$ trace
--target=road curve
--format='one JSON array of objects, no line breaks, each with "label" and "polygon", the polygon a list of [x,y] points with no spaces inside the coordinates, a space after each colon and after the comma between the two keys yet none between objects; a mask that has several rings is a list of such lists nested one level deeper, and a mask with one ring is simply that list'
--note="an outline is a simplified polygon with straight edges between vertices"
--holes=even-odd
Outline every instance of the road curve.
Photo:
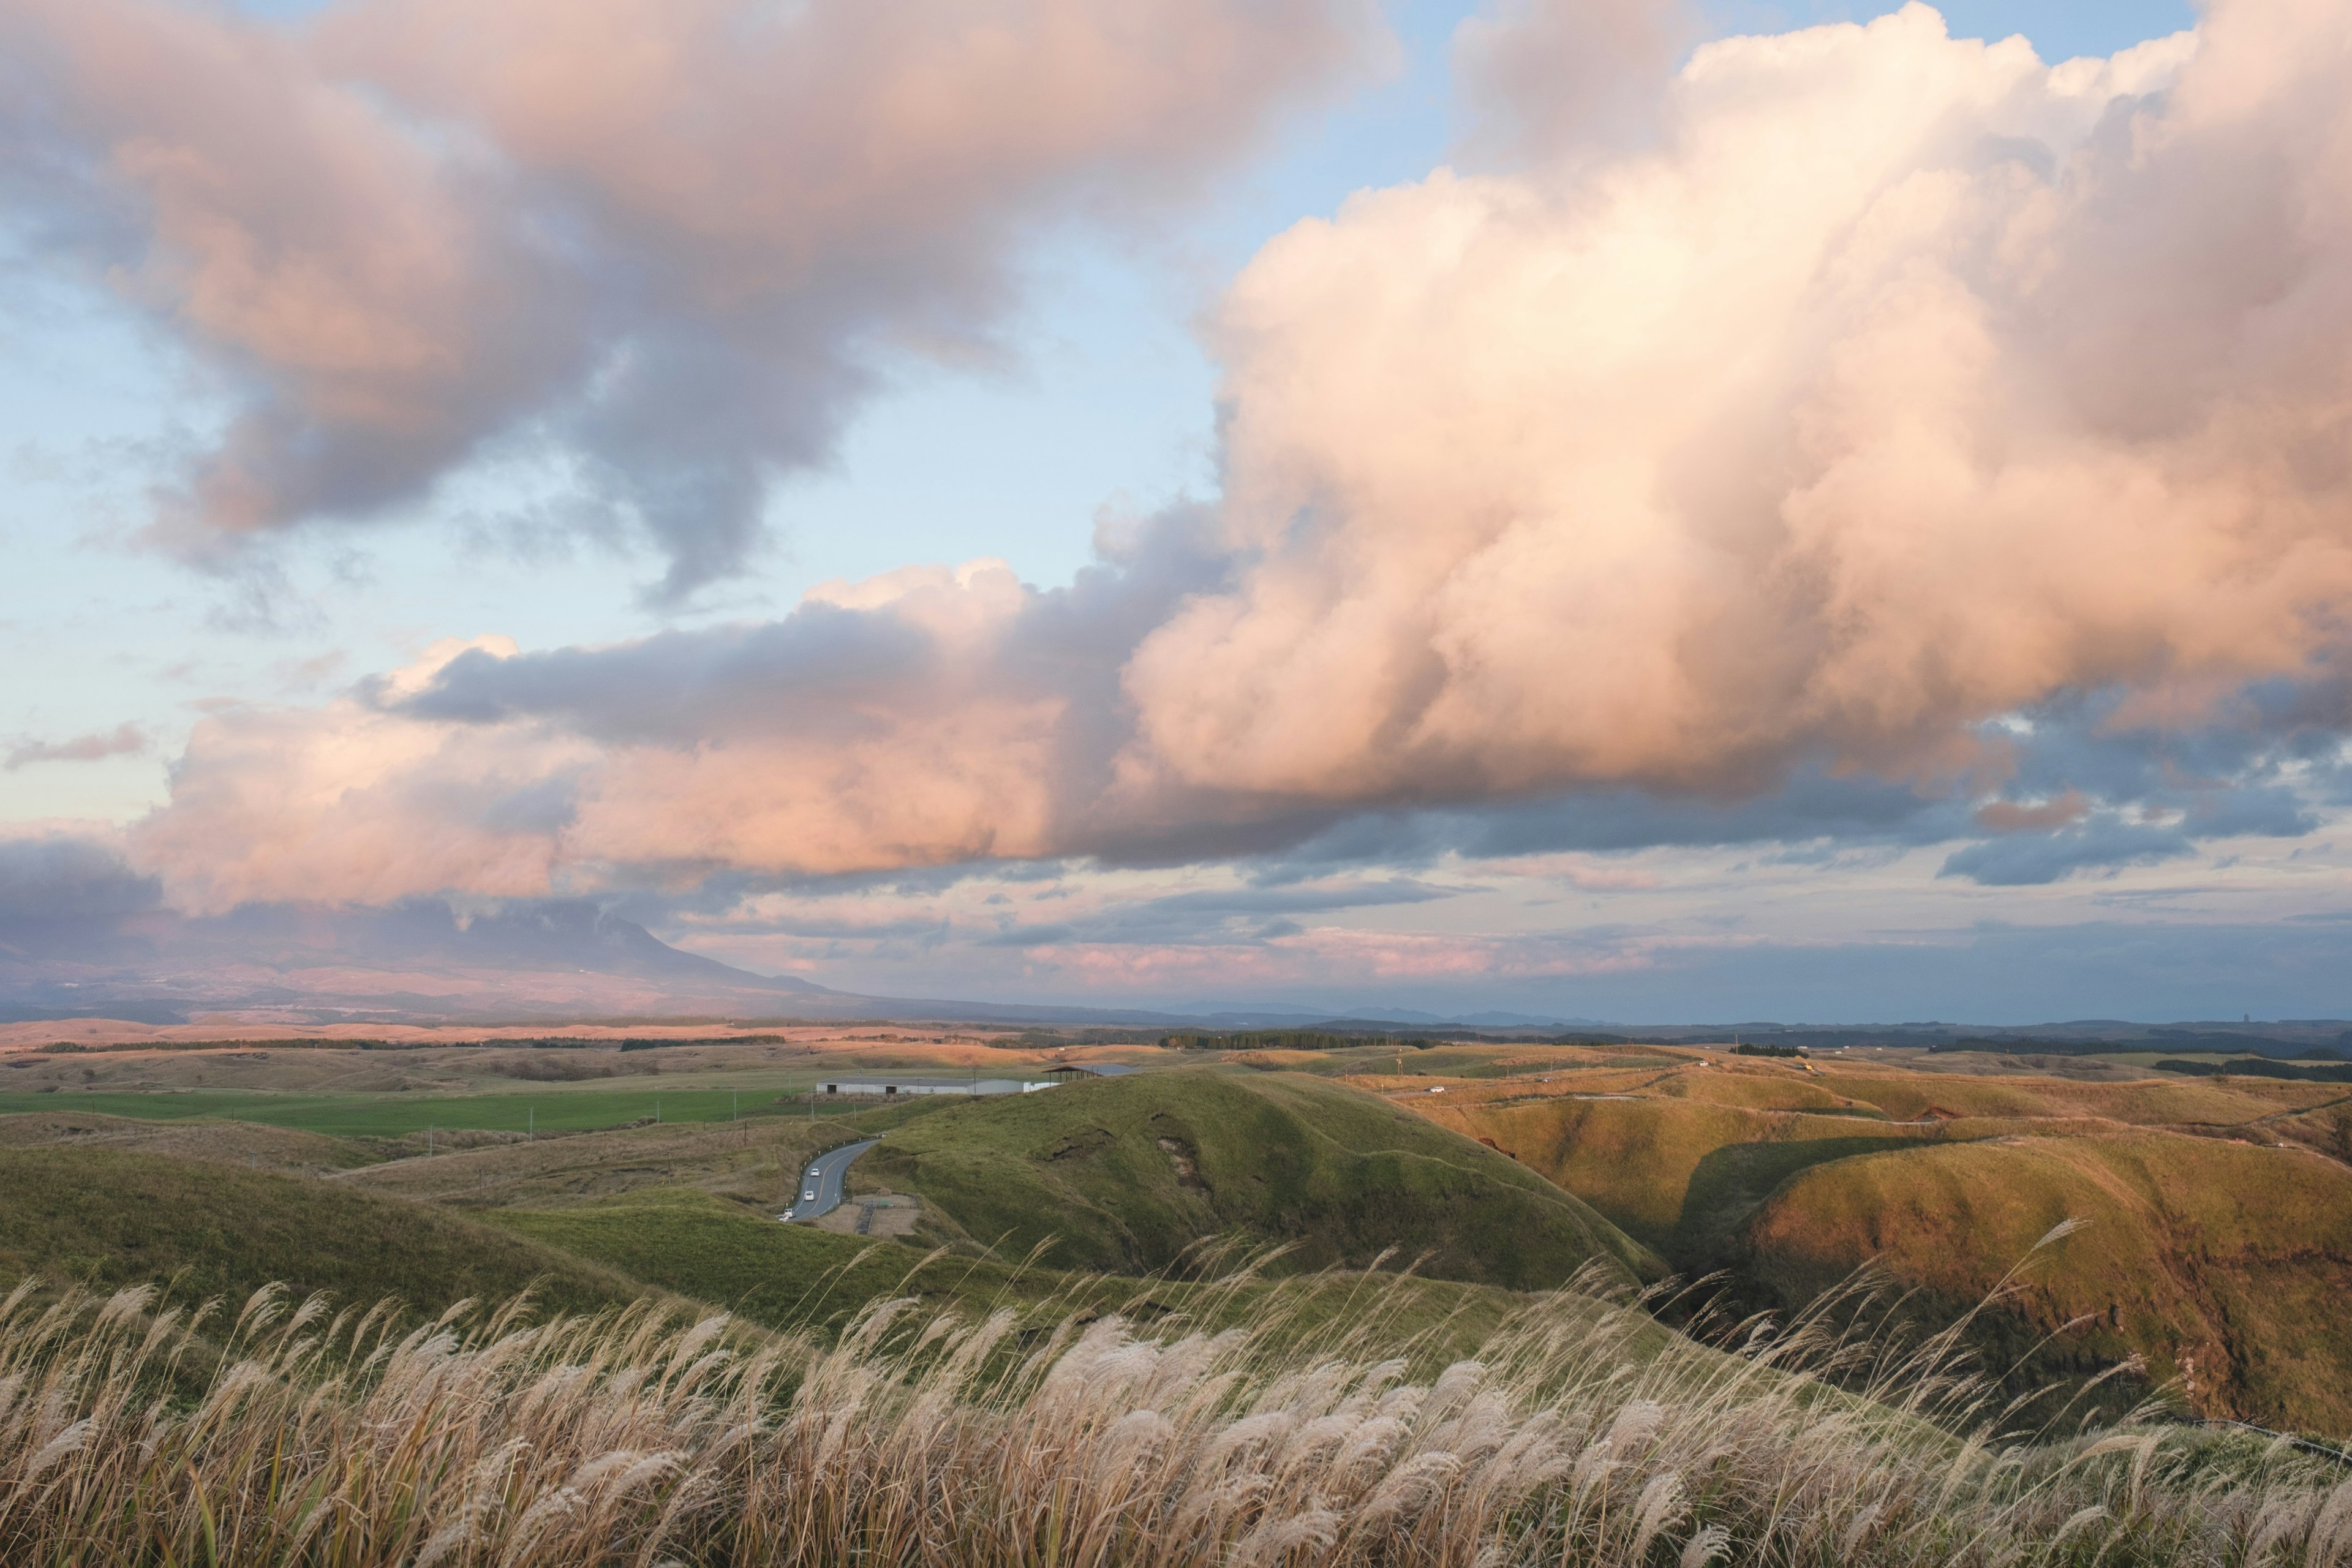
[{"label": "road curve", "polygon": [[[860,1155],[876,1145],[878,1140],[867,1140],[835,1149],[814,1159],[796,1177],[786,1213],[779,1217],[789,1223],[813,1220],[840,1205],[847,1168]],[[814,1200],[805,1195],[814,1192]]]}]

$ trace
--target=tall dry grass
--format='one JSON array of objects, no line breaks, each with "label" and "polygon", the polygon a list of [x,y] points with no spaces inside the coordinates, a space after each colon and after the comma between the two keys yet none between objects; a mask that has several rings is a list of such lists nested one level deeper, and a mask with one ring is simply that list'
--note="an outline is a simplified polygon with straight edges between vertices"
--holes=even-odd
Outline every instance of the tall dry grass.
[{"label": "tall dry grass", "polygon": [[1540,1302],[1495,1337],[1485,1358],[1414,1379],[1410,1357],[1383,1355],[1380,1287],[1331,1281],[1297,1286],[1252,1331],[1143,1332],[1119,1314],[1026,1327],[1011,1313],[926,1319],[904,1300],[872,1307],[836,1344],[786,1341],[654,1308],[532,1323],[520,1303],[404,1328],[392,1308],[342,1311],[264,1290],[235,1315],[166,1306],[150,1289],[43,1299],[23,1287],[0,1304],[0,1563],[16,1564],[849,1564],[1088,1568],[1114,1564],[2095,1563],[2342,1563],[2352,1558],[2352,1483],[2280,1447],[2217,1464],[2209,1441],[2174,1427],[2021,1438],[1951,1364],[1949,1339],[1910,1349],[1829,1331],[1826,1316],[1717,1352],[1664,1335],[1638,1308],[1569,1293]]}]

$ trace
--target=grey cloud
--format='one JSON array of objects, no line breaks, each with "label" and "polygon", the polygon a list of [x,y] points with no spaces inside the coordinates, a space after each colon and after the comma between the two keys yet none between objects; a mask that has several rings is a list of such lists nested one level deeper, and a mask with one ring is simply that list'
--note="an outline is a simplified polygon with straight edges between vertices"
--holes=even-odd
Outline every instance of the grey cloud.
[{"label": "grey cloud", "polygon": [[977,944],[988,948],[1024,950],[1042,945],[1061,943],[1082,939],[1079,926],[1069,924],[1042,924],[1027,926],[1014,926],[980,937]]},{"label": "grey cloud", "polygon": [[1950,797],[1927,797],[1908,787],[1806,767],[1747,799],[1714,799],[1622,790],[1575,793],[1545,799],[1441,810],[1334,815],[1319,823],[1295,823],[1295,845],[1276,850],[1258,875],[1271,882],[1324,875],[1336,867],[1377,863],[1425,865],[1450,852],[1473,860],[1561,851],[1609,853],[1664,847],[1701,847],[1773,844],[1813,847],[1828,853],[1842,846],[1934,844],[1967,834],[1966,807]]},{"label": "grey cloud", "polygon": [[2200,838],[2242,836],[2299,837],[2317,830],[2322,821],[2295,791],[2275,784],[2224,788],[2203,793],[2190,805],[2184,820],[2184,829]]},{"label": "grey cloud", "polygon": [[154,909],[162,899],[158,879],[136,872],[115,848],[91,840],[60,834],[0,839],[0,926],[106,921]]},{"label": "grey cloud", "polygon": [[423,691],[405,699],[389,696],[380,680],[365,689],[371,700],[420,718],[479,724],[520,718],[551,721],[604,742],[692,744],[712,737],[835,724],[860,698],[886,695],[930,668],[932,649],[919,631],[890,617],[810,603],[777,622],[703,631],[666,633],[615,649],[572,648],[501,658],[474,649],[454,658]]},{"label": "grey cloud", "polygon": [[[1999,886],[2044,883],[2074,874],[2149,863],[2189,854],[2200,841],[2240,836],[2298,837],[2315,830],[2321,823],[2304,790],[2284,781],[2288,765],[2305,756],[2314,742],[2313,706],[2274,681],[2230,703],[2212,721],[2195,726],[2158,727],[2118,723],[2116,693],[2072,694],[2032,712],[2032,731],[2018,747],[2009,796],[2097,805],[2084,821],[2042,832],[2021,831],[1969,846],[1950,856],[1940,873]],[[1979,824],[1999,826],[1992,813],[1983,813]],[[2029,822],[2035,813],[2021,809],[2017,817]]]},{"label": "grey cloud", "polygon": [[1986,885],[2011,886],[2043,884],[2079,873],[2158,862],[2194,852],[2190,837],[2178,829],[2106,819],[2063,832],[2034,836],[2022,835],[1980,842],[1956,852],[1947,858],[1938,876],[1967,878]]}]

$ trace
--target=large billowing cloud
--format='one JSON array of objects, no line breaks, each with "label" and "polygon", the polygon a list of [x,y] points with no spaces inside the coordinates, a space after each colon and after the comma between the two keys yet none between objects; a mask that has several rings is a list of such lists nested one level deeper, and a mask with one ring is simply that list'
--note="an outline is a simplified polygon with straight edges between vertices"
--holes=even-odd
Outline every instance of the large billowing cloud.
[{"label": "large billowing cloud", "polygon": [[[1664,93],[1654,140],[1614,153],[1546,133],[1527,166],[1370,193],[1276,239],[1238,279],[1207,330],[1223,366],[1224,493],[1120,541],[1071,589],[1037,593],[986,563],[824,590],[785,621],[604,648],[443,658],[321,711],[222,714],[200,726],[168,807],[137,841],[186,897],[581,887],[729,870],[772,876],[1066,853],[1174,858],[1328,837],[1349,816],[1580,796],[1608,802],[1750,801],[1798,784],[1885,817],[1906,797],[1954,830],[1980,804],[1979,832],[2057,838],[1953,858],[1954,874],[2015,882],[2177,852],[2200,834],[2302,832],[2297,781],[2336,756],[2345,728],[2279,694],[2341,689],[2352,582],[2352,15],[2319,0],[2220,0],[2198,34],[2051,68],[2022,44],[1956,41],[1923,5],[1871,23],[1706,45]],[[2235,734],[2214,776],[2185,773],[2162,735]],[[1529,11],[1528,49],[1559,31]]]},{"label": "large billowing cloud", "polygon": [[171,0],[0,0],[0,167],[16,216],[165,321],[226,374],[238,405],[228,429],[163,505],[164,531],[192,548],[313,518],[358,518],[408,500],[496,443],[550,437],[576,456],[600,497],[635,515],[669,554],[673,595],[736,569],[755,540],[767,479],[824,458],[845,414],[891,354],[984,353],[1026,235],[1063,216],[1139,212],[1251,142],[1281,107],[1367,61],[1380,33],[1361,0],[349,0],[295,30]]}]

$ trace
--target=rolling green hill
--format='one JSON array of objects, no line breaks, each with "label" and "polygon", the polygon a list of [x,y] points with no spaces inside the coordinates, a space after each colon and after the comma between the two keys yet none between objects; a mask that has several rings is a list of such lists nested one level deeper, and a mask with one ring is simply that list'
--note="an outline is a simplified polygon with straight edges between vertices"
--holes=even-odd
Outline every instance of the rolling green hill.
[{"label": "rolling green hill", "polygon": [[[1475,1353],[1499,1324],[1532,1305],[1526,1296],[1487,1287],[1426,1279],[1338,1275],[1239,1285],[1075,1273],[914,1249],[756,1217],[716,1195],[691,1187],[632,1192],[605,1201],[552,1210],[507,1209],[485,1216],[489,1224],[775,1329],[835,1332],[870,1301],[907,1296],[928,1310],[952,1308],[978,1315],[999,1307],[1042,1310],[1046,1318],[1116,1310],[1148,1325],[1177,1313],[1213,1330],[1244,1323],[1283,1339],[1357,1331],[1399,1348],[1415,1347],[1436,1365]],[[1644,1353],[1654,1353],[1670,1340],[1661,1330],[1639,1340]]]},{"label": "rolling green hill", "polygon": [[1436,1365],[1470,1354],[1530,1298],[1491,1287],[1434,1279],[1332,1276],[1236,1286],[1085,1274],[920,1250],[775,1222],[771,1214],[783,1184],[812,1151],[940,1111],[927,1103],[854,1112],[851,1119],[649,1127],[386,1162],[368,1144],[256,1123],[109,1118],[78,1110],[0,1118],[0,1288],[26,1275],[100,1287],[173,1282],[179,1299],[219,1294],[234,1302],[267,1282],[360,1303],[394,1295],[428,1312],[465,1297],[495,1301],[528,1287],[546,1310],[585,1310],[664,1292],[729,1310],[764,1327],[832,1333],[876,1300],[910,1295],[929,1309],[1126,1311],[1148,1322],[1175,1313],[1215,1326],[1278,1324],[1278,1338],[1365,1333]]},{"label": "rolling green hill", "polygon": [[1559,1287],[1591,1262],[1626,1280],[1657,1274],[1656,1258],[1585,1205],[1508,1158],[1360,1090],[1314,1077],[1189,1068],[1066,1085],[1048,1091],[953,1106],[898,1130],[854,1168],[854,1179],[918,1193],[967,1236],[1013,1258],[1051,1238],[1047,1260],[1061,1268],[1137,1274],[1169,1268],[1196,1240],[1222,1235],[1290,1246],[1293,1268],[1360,1267],[1391,1247],[1432,1276],[1523,1289]]},{"label": "rolling green hill", "polygon": [[326,1289],[346,1303],[370,1303],[387,1295],[436,1309],[465,1297],[497,1300],[529,1288],[551,1310],[585,1310],[635,1299],[645,1287],[604,1267],[438,1208],[364,1194],[337,1184],[208,1162],[110,1148],[0,1148],[0,1282],[35,1274],[51,1282],[83,1281],[109,1287],[179,1279],[184,1292],[238,1300],[266,1283],[283,1282],[298,1294]]}]

